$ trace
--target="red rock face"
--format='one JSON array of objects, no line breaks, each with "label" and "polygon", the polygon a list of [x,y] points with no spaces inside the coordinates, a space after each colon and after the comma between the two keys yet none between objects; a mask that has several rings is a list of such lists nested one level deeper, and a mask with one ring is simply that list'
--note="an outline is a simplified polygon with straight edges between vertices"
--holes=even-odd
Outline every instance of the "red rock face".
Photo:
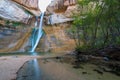
[{"label": "red rock face", "polygon": [[33,9],[38,10],[38,0],[11,0],[18,3],[18,4],[22,4],[21,5],[30,9]]},{"label": "red rock face", "polygon": [[77,0],[64,0],[64,6],[66,6],[75,5]]},{"label": "red rock face", "polygon": [[[26,11],[16,5],[15,3],[19,4],[20,6],[32,13],[36,16],[39,16],[41,12],[40,11],[38,7],[38,0],[0,0],[0,13],[1,11],[0,16],[4,18],[4,19],[8,19],[9,20],[21,22],[28,23],[28,22],[32,16],[28,13],[24,12]],[[75,5],[77,0],[53,0],[52,2],[48,7],[46,13],[50,14],[51,13],[66,13],[64,12],[69,9],[67,8],[73,5]]]},{"label": "red rock face", "polygon": [[[64,12],[65,12],[68,6],[71,6],[76,4],[77,0],[54,0],[52,3],[52,7],[50,4],[50,7],[48,7],[49,12],[51,10],[53,9],[53,11],[57,13]],[[49,9],[50,9],[50,10],[49,10]]]},{"label": "red rock face", "polygon": [[[58,13],[65,12],[66,11],[68,6],[71,6],[76,4],[77,0],[53,0],[49,7],[48,8],[48,12],[53,12]],[[25,8],[27,8],[27,10],[31,12],[36,15],[37,14],[39,14],[40,10],[39,12],[38,4],[38,0],[11,0],[19,4]],[[51,4],[52,4],[52,5],[51,6]],[[35,11],[33,11],[33,10],[34,10]],[[32,11],[31,11],[31,10],[32,10]]]},{"label": "red rock face", "polygon": [[10,0],[18,4],[33,14],[37,16],[39,16],[40,15],[40,11],[38,7],[38,0]]}]

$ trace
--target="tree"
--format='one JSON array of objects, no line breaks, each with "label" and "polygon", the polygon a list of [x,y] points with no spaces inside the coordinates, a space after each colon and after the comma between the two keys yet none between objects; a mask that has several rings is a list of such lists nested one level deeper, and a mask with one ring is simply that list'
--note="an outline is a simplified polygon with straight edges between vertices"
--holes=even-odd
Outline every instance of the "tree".
[{"label": "tree", "polygon": [[120,0],[78,0],[78,13],[74,13],[73,16],[74,19],[72,29],[71,27],[71,32],[75,40],[76,44],[76,50],[80,52],[81,51],[89,52],[92,51],[109,46],[118,46],[118,43],[120,43],[120,5]]}]

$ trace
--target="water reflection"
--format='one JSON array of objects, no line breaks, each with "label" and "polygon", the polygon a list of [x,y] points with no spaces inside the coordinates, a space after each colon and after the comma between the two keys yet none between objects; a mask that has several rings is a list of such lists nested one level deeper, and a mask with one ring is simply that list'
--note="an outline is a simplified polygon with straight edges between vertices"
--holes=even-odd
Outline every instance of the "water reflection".
[{"label": "water reflection", "polygon": [[21,68],[19,72],[16,80],[41,80],[41,76],[40,67],[37,59],[35,59],[28,62],[29,63],[24,64],[23,68]]},{"label": "water reflection", "polygon": [[34,79],[36,80],[40,80],[40,67],[38,63],[38,60],[36,59],[34,59],[33,62],[34,69],[35,73],[34,71],[35,77]]},{"label": "water reflection", "polygon": [[29,53],[33,56],[37,56],[39,54],[36,52],[31,52]]}]

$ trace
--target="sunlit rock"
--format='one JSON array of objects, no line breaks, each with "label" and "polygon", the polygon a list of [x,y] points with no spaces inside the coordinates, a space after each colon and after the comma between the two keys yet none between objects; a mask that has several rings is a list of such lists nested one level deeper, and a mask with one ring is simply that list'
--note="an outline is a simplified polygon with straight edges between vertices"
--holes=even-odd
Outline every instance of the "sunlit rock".
[{"label": "sunlit rock", "polygon": [[25,12],[24,10],[19,7],[9,0],[0,0],[0,17],[1,17],[5,19],[15,21],[27,23],[31,17],[31,15],[26,13]]},{"label": "sunlit rock", "polygon": [[48,22],[46,23],[49,24],[57,24],[66,22],[73,21],[72,17],[73,13],[74,10],[75,12],[76,8],[76,0],[53,0],[52,2],[47,9],[46,15],[50,15],[50,16],[46,18]]},{"label": "sunlit rock", "polygon": [[38,8],[38,0],[10,0],[16,2],[28,8],[37,10]]},{"label": "sunlit rock", "polygon": [[52,26],[44,27],[44,32],[45,30],[46,35],[44,35],[39,44],[37,48],[37,51],[46,52],[63,53],[64,51],[65,53],[71,51],[73,51],[75,46],[75,44],[74,39],[70,38],[68,34],[67,35],[67,31],[71,24],[65,23],[61,24],[57,24]]},{"label": "sunlit rock", "polygon": [[64,13],[66,10],[68,6],[70,6],[75,5],[77,0],[53,0],[51,4],[49,5],[48,10],[49,12],[62,13],[60,12]]},{"label": "sunlit rock", "polygon": [[37,16],[39,16],[40,12],[41,13],[38,7],[38,0],[10,0],[14,2],[15,2],[27,10],[33,14]]},{"label": "sunlit rock", "polygon": [[64,0],[64,6],[66,6],[75,5],[77,0]]},{"label": "sunlit rock", "polygon": [[50,15],[48,19],[48,23],[46,24],[57,24],[66,22],[70,21],[74,21],[73,20],[72,18],[68,18],[61,14],[53,14],[51,15]]},{"label": "sunlit rock", "polygon": [[77,13],[77,5],[73,5],[75,6],[68,6],[68,7],[64,14],[66,17],[72,17],[74,13]]}]

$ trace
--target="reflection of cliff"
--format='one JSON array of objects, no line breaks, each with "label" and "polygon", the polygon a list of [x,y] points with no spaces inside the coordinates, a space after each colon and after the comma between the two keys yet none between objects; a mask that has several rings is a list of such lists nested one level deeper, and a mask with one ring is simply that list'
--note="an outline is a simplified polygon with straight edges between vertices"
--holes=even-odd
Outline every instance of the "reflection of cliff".
[{"label": "reflection of cliff", "polygon": [[60,52],[58,53],[71,51],[74,49],[75,45],[75,44],[74,40],[69,38],[70,37],[66,34],[66,30],[70,27],[69,26],[68,24],[61,24],[59,25],[56,26],[58,27],[54,26],[44,27],[44,30],[46,34],[41,40],[37,49],[39,51],[43,51],[47,52],[51,51],[49,52],[55,52],[57,53]]},{"label": "reflection of cliff", "polygon": [[[11,46],[1,49],[0,48],[0,52],[11,52],[18,51],[22,48],[29,38],[31,34],[31,29],[30,29],[24,34],[22,34],[22,38],[17,41],[16,43],[12,44],[11,45]],[[8,40],[10,39],[9,37]],[[14,37],[16,37],[15,35]],[[14,38],[13,37],[13,39],[14,39]],[[9,42],[10,42],[10,41],[9,40]]]}]

